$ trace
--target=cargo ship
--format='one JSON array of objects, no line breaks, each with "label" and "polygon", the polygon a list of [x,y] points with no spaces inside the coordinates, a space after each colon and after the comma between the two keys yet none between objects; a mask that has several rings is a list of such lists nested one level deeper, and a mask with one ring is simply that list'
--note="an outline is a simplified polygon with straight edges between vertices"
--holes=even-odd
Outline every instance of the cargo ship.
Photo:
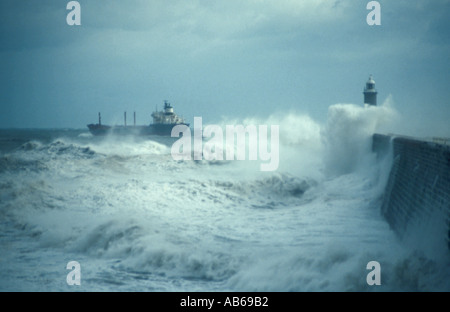
[{"label": "cargo ship", "polygon": [[127,125],[126,111],[124,114],[124,125],[115,125],[117,126],[103,125],[101,122],[101,114],[98,115],[99,120],[97,124],[88,124],[89,131],[94,135],[107,135],[111,134],[116,135],[148,135],[171,136],[171,133],[174,126],[183,125],[189,127],[189,123],[186,123],[183,118],[174,113],[173,107],[168,101],[164,101],[164,108],[161,112],[157,110],[152,113],[153,123],[146,125],[136,125],[136,113],[134,113],[134,122],[132,126]]}]

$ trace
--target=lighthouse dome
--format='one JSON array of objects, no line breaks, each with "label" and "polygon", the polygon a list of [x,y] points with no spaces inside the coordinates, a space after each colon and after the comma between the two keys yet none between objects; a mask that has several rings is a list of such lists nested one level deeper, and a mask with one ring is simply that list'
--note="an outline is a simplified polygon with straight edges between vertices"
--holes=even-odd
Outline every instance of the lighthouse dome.
[{"label": "lighthouse dome", "polygon": [[375,81],[373,79],[372,75],[371,75],[366,83],[366,87],[365,90],[368,91],[373,91],[371,90],[375,91]]}]

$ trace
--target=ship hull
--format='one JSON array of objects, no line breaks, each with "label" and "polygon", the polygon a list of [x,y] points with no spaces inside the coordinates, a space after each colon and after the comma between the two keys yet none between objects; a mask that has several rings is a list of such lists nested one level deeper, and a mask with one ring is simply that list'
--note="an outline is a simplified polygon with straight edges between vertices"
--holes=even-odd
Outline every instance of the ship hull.
[{"label": "ship hull", "polygon": [[178,125],[184,125],[189,127],[189,124],[185,123],[178,124],[154,124],[147,126],[112,126],[95,124],[91,124],[87,125],[91,134],[96,136],[117,135],[133,135],[144,136],[148,135],[171,136],[172,128]]}]

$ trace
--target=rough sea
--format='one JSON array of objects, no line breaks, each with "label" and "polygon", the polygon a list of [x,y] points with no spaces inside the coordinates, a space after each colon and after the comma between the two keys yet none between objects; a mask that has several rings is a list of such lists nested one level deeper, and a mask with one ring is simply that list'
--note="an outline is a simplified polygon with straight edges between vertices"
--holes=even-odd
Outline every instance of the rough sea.
[{"label": "rough sea", "polygon": [[[441,251],[423,250],[398,238],[379,212],[390,167],[389,158],[378,160],[371,150],[371,135],[390,113],[385,107],[367,108],[350,105],[333,105],[329,110],[327,122],[322,125],[306,115],[294,114],[271,116],[265,119],[224,120],[222,124],[276,124],[280,126],[279,168],[275,171],[261,172],[259,160],[197,161],[173,160],[170,147],[177,138],[152,136],[146,137],[94,137],[85,129],[0,129],[0,291],[150,291],[154,292],[203,291],[267,291],[271,292],[340,291],[450,291],[450,264],[448,255]],[[381,270],[381,285],[369,285],[367,263],[377,260]],[[80,285],[69,285],[66,278],[71,271],[65,267],[72,260],[80,264]]]}]

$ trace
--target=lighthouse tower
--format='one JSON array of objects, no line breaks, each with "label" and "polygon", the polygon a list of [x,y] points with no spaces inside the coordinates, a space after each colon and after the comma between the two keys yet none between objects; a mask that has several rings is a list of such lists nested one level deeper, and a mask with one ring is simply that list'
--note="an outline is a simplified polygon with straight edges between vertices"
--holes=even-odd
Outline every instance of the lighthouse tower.
[{"label": "lighthouse tower", "polygon": [[363,93],[364,95],[364,104],[367,104],[376,106],[377,104],[377,91],[375,88],[375,82],[372,77],[372,75],[370,75],[369,79],[366,84],[366,86]]}]

